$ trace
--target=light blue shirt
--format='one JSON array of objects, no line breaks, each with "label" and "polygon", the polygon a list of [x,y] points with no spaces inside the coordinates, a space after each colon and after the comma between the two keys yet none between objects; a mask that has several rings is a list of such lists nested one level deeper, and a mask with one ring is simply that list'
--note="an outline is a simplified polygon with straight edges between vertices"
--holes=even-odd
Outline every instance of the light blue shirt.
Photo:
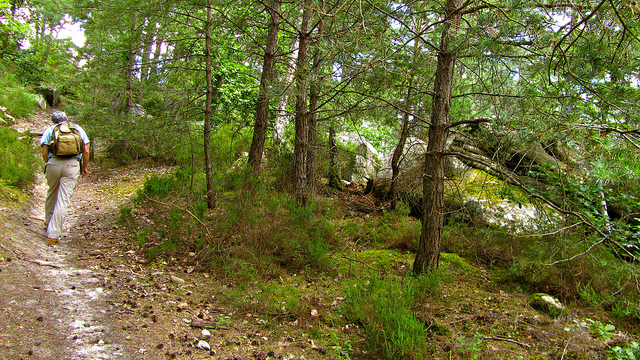
[{"label": "light blue shirt", "polygon": [[[42,135],[40,141],[40,145],[49,145],[52,139],[54,127],[58,124],[54,124],[46,129]],[[78,130],[83,141],[85,145],[90,143],[90,141],[84,130],[80,126],[76,124],[71,124]],[[82,159],[82,154],[79,154],[74,157],[80,160]],[[51,158],[55,156],[50,151],[48,157]]]}]

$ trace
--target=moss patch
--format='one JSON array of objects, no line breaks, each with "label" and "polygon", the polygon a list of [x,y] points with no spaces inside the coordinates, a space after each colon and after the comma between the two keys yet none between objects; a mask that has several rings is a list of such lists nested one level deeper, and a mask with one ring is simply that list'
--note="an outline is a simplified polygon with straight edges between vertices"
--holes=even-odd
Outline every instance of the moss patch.
[{"label": "moss patch", "polygon": [[469,263],[469,262],[458,255],[453,253],[441,253],[440,258],[443,265],[448,266],[449,269],[454,270],[459,270],[459,272],[469,274],[478,274],[478,269]]},{"label": "moss patch", "polygon": [[391,270],[398,270],[402,272],[409,269],[415,255],[405,253],[395,250],[365,250],[367,251],[357,252],[353,251],[338,253],[335,256],[338,264],[337,268],[340,273],[350,277],[354,277],[358,278],[370,275],[376,273],[385,272]]}]

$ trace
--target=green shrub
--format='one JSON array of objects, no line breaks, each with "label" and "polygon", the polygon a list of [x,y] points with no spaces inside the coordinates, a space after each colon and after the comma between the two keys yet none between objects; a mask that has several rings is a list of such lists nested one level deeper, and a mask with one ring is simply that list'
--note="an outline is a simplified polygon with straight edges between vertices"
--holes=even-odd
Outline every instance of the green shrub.
[{"label": "green shrub", "polygon": [[628,345],[624,346],[616,346],[610,349],[611,356],[607,359],[624,360],[635,360],[640,359],[640,346],[638,342],[632,340]]},{"label": "green shrub", "polygon": [[118,219],[117,222],[121,224],[129,224],[133,219],[133,211],[131,207],[127,206],[124,206],[119,209],[119,214],[120,214]]},{"label": "green shrub", "polygon": [[[107,159],[119,165],[127,165],[137,160],[148,158],[160,163],[173,165],[178,163],[179,159],[191,163],[193,154],[199,161],[202,148],[197,142],[198,138],[194,127],[189,124],[175,121],[174,117],[153,117],[149,116],[135,117],[115,113],[109,109],[85,109],[85,115],[80,122],[88,132],[98,134],[107,144],[106,153]],[[199,164],[195,164],[192,168]]]},{"label": "green shrub", "polygon": [[428,353],[427,332],[423,322],[416,318],[411,309],[414,303],[416,293],[420,287],[415,286],[422,281],[418,279],[402,279],[390,277],[383,279],[375,275],[366,283],[346,288],[346,300],[343,310],[345,317],[350,321],[360,323],[366,335],[366,345],[378,358],[397,359],[425,359]]},{"label": "green shrub", "polygon": [[0,180],[7,185],[21,188],[25,188],[34,182],[34,174],[37,170],[39,161],[36,156],[36,152],[29,137],[20,138],[18,133],[12,129],[0,126],[0,156],[3,160],[3,164],[0,168]]},{"label": "green shrub", "polygon": [[142,194],[151,197],[155,197],[164,198],[168,196],[176,187],[176,178],[173,176],[162,176],[154,174],[146,180],[141,191]]},{"label": "green shrub", "polygon": [[[0,75],[0,107],[6,108],[5,112],[15,118],[22,117],[26,117],[32,113],[37,106],[36,98],[34,94],[29,93],[22,85],[18,83],[13,75],[5,71],[4,75]],[[2,114],[0,111],[0,119],[2,119]]]},{"label": "green shrub", "polygon": [[489,266],[496,270],[500,283],[513,285],[518,291],[547,293],[560,298],[564,301],[574,301],[579,300],[612,312],[615,316],[640,318],[640,309],[637,305],[640,301],[640,294],[633,279],[640,275],[639,268],[615,256],[611,249],[604,244],[591,248],[600,239],[586,236],[581,232],[557,234],[552,236],[538,237],[516,237],[487,228],[479,229],[459,225],[449,231],[445,231],[442,242],[444,251],[455,253],[468,260]]}]

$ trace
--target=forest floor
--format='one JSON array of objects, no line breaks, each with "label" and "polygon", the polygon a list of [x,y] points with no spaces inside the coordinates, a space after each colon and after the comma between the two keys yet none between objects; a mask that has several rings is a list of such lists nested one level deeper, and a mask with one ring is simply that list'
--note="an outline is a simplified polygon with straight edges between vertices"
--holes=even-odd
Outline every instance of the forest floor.
[{"label": "forest floor", "polygon": [[[8,194],[0,197],[0,337],[0,359],[288,359],[376,358],[375,354],[368,354],[361,341],[340,345],[328,334],[322,334],[323,321],[339,316],[344,273],[334,277],[310,278],[304,274],[292,274],[280,282],[308,288],[313,295],[304,299],[314,309],[308,316],[299,320],[284,313],[249,312],[234,305],[223,295],[236,285],[227,278],[218,276],[190,261],[194,254],[162,263],[149,263],[125,228],[117,224],[121,206],[127,204],[148,175],[169,172],[167,168],[138,166],[121,169],[102,168],[92,163],[89,176],[81,180],[77,188],[65,227],[66,233],[57,246],[48,246],[43,225],[46,186],[42,176],[27,198],[20,201]],[[532,359],[539,358],[570,359],[606,359],[609,346],[628,343],[628,336],[617,332],[600,336],[596,332],[605,328],[588,326],[587,320],[607,322],[606,317],[599,310],[573,307],[556,320],[531,308],[526,295],[512,292],[493,282],[487,269],[458,267],[446,258],[442,261],[452,270],[433,303],[419,304],[414,313],[427,324],[443,324],[449,331],[432,334],[432,359]],[[23,126],[40,133],[48,124],[47,115],[43,113]],[[359,339],[365,338],[355,323],[332,331],[351,332]],[[397,268],[410,268],[411,255],[396,259]],[[247,295],[256,289],[246,288]]]}]

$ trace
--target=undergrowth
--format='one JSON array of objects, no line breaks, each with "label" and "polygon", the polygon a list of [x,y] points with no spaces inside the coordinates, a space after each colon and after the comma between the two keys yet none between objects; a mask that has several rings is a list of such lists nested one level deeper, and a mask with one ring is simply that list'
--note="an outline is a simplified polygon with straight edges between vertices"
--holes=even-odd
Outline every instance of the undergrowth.
[{"label": "undergrowth", "polygon": [[[218,278],[228,278],[235,286],[226,288],[220,295],[236,308],[249,313],[258,313],[268,321],[287,321],[298,326],[304,323],[321,339],[332,343],[335,357],[347,358],[358,347],[378,358],[423,359],[436,350],[434,341],[449,341],[448,353],[471,359],[491,350],[486,339],[493,338],[472,331],[473,327],[456,327],[442,324],[423,305],[445,306],[446,300],[439,299],[437,294],[443,283],[486,277],[486,283],[465,285],[526,296],[534,292],[546,292],[559,298],[565,303],[579,303],[607,310],[616,320],[633,324],[639,320],[638,268],[616,257],[604,246],[591,247],[594,241],[587,234],[575,232],[538,237],[518,237],[501,232],[496,228],[449,224],[443,238],[440,272],[418,278],[408,276],[420,233],[420,222],[407,217],[408,208],[401,203],[399,210],[369,217],[352,217],[327,197],[319,196],[306,207],[299,207],[295,199],[279,184],[287,172],[281,169],[257,179],[235,160],[225,158],[220,161],[230,165],[215,172],[216,209],[206,208],[204,176],[182,167],[171,175],[155,175],[148,178],[132,207],[122,207],[119,221],[134,231],[133,241],[144,251],[151,262],[183,257],[189,251],[208,272],[214,272]],[[311,285],[332,288],[336,282],[348,285],[330,291],[333,298],[343,298],[339,313],[320,318],[311,314],[318,308],[317,291],[309,289]],[[364,343],[359,345],[353,333],[345,332],[338,335],[337,328],[356,328],[365,335]],[[628,347],[608,350],[617,357],[634,349],[630,342]],[[473,304],[465,304],[461,311],[471,311]],[[481,313],[475,321],[485,321],[489,318]],[[237,156],[230,146],[227,156]],[[567,261],[576,254],[585,254]]]},{"label": "undergrowth", "polygon": [[428,333],[424,323],[415,316],[411,309],[418,298],[433,291],[437,285],[437,281],[433,281],[432,275],[416,278],[403,278],[389,277],[383,278],[375,275],[364,283],[355,284],[346,288],[346,303],[343,310],[347,319],[360,324],[366,335],[366,345],[368,350],[380,357],[391,359],[425,359],[430,352],[429,345],[427,341]]},{"label": "undergrowth", "polygon": [[486,266],[494,270],[498,282],[511,287],[513,291],[524,293],[544,292],[560,298],[567,303],[577,301],[609,311],[613,316],[622,320],[640,321],[640,292],[637,285],[640,280],[640,268],[636,265],[618,257],[606,245],[592,246],[598,239],[578,231],[558,234],[551,236],[513,236],[492,228],[476,229],[468,227],[450,227],[443,237],[443,247],[446,251],[457,253],[478,265]]},{"label": "undergrowth", "polygon": [[0,126],[0,156],[3,160],[3,164],[0,168],[0,182],[8,186],[13,186],[21,188],[26,188],[34,182],[34,174],[37,170],[39,161],[34,155],[36,151],[29,137],[22,137],[13,129],[2,126]]},{"label": "undergrowth", "polygon": [[[5,71],[8,64],[6,63],[0,62],[0,107],[2,107],[6,113],[14,118],[24,118],[31,114],[37,106],[36,97],[23,86],[10,71]],[[0,112],[0,124],[8,121],[2,117],[3,112]]]}]

